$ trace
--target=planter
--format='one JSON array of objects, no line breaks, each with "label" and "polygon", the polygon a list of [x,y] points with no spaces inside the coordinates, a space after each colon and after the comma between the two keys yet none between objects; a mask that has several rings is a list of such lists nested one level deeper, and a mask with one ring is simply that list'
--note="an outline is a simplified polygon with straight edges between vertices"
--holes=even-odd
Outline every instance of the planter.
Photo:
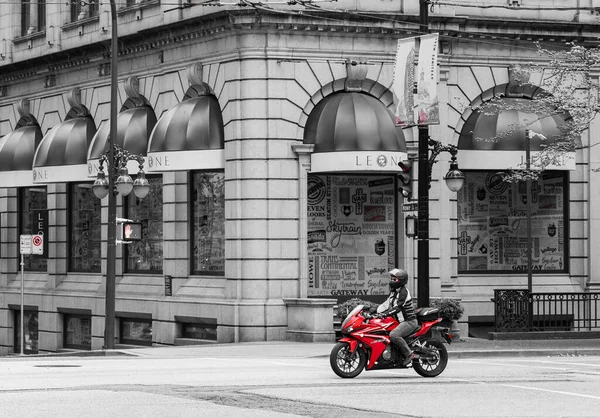
[{"label": "planter", "polygon": [[335,342],[335,333],[333,327],[333,308],[337,301],[336,299],[320,299],[294,298],[292,299],[284,299],[287,309],[287,315],[288,325],[286,335],[286,340],[305,342]]}]

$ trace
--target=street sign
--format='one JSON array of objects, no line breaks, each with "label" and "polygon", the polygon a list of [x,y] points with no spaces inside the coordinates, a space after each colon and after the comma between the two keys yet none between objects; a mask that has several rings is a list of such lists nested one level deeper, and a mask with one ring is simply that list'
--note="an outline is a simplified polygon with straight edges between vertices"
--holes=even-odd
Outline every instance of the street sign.
[{"label": "street sign", "polygon": [[24,254],[43,255],[44,243],[43,235],[20,235],[20,254]]},{"label": "street sign", "polygon": [[404,203],[406,204],[402,204],[402,211],[405,212],[417,211],[418,209],[418,203]]},{"label": "street sign", "polygon": [[44,242],[43,235],[32,235],[31,238],[32,247],[31,253],[35,255],[43,255],[44,251]]},{"label": "street sign", "polygon": [[20,254],[31,254],[31,248],[32,244],[31,235],[20,235]]}]

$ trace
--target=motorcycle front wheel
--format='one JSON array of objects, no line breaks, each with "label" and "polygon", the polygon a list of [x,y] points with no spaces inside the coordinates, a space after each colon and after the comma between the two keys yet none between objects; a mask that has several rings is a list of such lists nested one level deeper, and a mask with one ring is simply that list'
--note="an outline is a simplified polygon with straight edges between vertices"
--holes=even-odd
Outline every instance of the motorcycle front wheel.
[{"label": "motorcycle front wheel", "polygon": [[353,378],[359,375],[365,367],[367,359],[365,352],[361,348],[357,348],[353,353],[351,353],[349,344],[345,343],[337,343],[333,348],[330,355],[330,365],[335,374],[343,378]]},{"label": "motorcycle front wheel", "polygon": [[412,364],[415,371],[420,375],[424,377],[433,377],[437,376],[443,372],[447,365],[448,359],[448,354],[444,345],[436,339],[426,340],[423,346],[427,351],[416,348],[414,350],[419,352],[419,357],[413,360]]}]

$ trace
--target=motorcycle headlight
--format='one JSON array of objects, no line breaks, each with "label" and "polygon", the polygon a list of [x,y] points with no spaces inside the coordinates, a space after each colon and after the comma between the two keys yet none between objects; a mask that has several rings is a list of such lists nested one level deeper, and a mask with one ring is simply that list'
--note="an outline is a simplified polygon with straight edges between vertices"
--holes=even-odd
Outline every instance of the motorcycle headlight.
[{"label": "motorcycle headlight", "polygon": [[350,334],[353,330],[352,326],[351,326],[347,328],[342,330],[342,333],[345,334]]}]

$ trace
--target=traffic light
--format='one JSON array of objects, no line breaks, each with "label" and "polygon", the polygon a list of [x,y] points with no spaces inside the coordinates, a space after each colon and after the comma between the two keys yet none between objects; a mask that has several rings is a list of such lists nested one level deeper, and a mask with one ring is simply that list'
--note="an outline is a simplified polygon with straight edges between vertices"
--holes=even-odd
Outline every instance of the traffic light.
[{"label": "traffic light", "polygon": [[142,238],[142,224],[138,222],[123,222],[122,225],[122,237],[123,241],[140,241]]},{"label": "traffic light", "polygon": [[413,195],[413,165],[412,161],[405,160],[405,161],[398,162],[398,166],[402,169],[398,176],[399,184],[399,192],[407,199],[411,200]]}]

